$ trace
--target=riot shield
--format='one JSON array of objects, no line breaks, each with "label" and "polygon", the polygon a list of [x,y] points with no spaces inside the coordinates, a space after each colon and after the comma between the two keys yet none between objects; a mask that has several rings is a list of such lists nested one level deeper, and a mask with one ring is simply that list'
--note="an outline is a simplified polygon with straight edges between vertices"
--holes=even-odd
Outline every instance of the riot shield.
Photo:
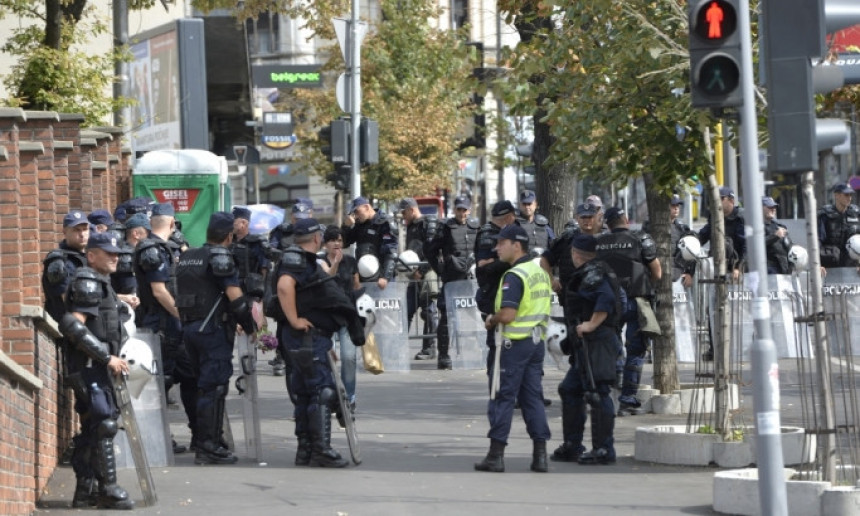
[{"label": "riot shield", "polygon": [[[566,359],[560,363],[556,362],[555,358],[551,355],[547,347],[545,355],[544,365],[562,370],[567,370],[569,367],[569,363]],[[551,299],[551,317],[555,317],[564,318],[564,309],[560,304],[558,294],[553,292]]]},{"label": "riot shield", "polygon": [[475,280],[460,280],[444,284],[445,301],[448,318],[448,322],[450,345],[449,352],[454,369],[485,369],[488,350],[486,344],[487,332],[475,299],[477,284]]},{"label": "riot shield", "polygon": [[685,288],[679,280],[672,283],[673,293],[673,303],[675,327],[675,344],[677,361],[692,363],[696,361],[696,346],[695,333],[696,323],[692,297],[689,289]]},{"label": "riot shield", "polygon": [[[848,336],[860,335],[860,276],[854,267],[828,269],[824,279],[823,294],[824,310],[826,314],[836,314],[835,319],[828,322],[828,335],[836,335],[845,331],[841,328],[837,328],[836,325],[847,324]],[[860,355],[860,339],[855,337],[850,344],[853,356]],[[845,354],[835,349],[831,344],[831,353],[835,356]]]},{"label": "riot shield", "polygon": [[373,330],[386,372],[396,371],[405,372],[410,371],[410,363],[406,298],[407,282],[389,282],[384,290],[380,289],[375,282],[362,283],[365,291],[375,302],[376,312],[376,320]]},{"label": "riot shield", "polygon": [[262,461],[262,448],[258,399],[258,389],[256,372],[257,352],[256,342],[247,335],[237,335],[234,340],[239,354],[239,364],[241,368],[241,375],[236,381],[236,386],[242,396],[244,439],[247,456],[256,461]]},{"label": "riot shield", "polygon": [[125,378],[116,379],[111,376],[114,393],[120,411],[124,436],[137,473],[139,483],[144,500],[145,506],[153,506],[157,499],[146,451],[144,449],[144,438],[138,425],[132,401]]},{"label": "riot shield", "polygon": [[346,434],[352,460],[357,465],[362,464],[361,453],[355,423],[355,418],[350,406],[347,394],[341,378],[340,370],[334,350],[330,350],[327,354],[329,365],[335,382],[339,405]]},{"label": "riot shield", "polygon": [[[778,358],[791,358],[797,356],[797,348],[793,345],[796,336],[794,322],[793,303],[795,296],[800,295],[796,291],[790,276],[784,275],[767,275],[768,295],[772,335],[776,348]],[[754,339],[754,327],[751,311],[752,300],[756,294],[752,289],[756,285],[739,285],[729,284],[728,289],[728,309],[732,339],[742,346],[742,360],[749,360],[750,347]]]},{"label": "riot shield", "polygon": [[[137,329],[135,336],[150,346],[156,363],[155,374],[151,381],[147,382],[139,398],[132,397],[131,401],[149,465],[155,467],[173,466],[174,461],[168,421],[166,416],[167,410],[162,368],[159,337],[147,329]],[[114,440],[117,469],[135,468],[135,464],[133,458],[125,432],[119,432]]]}]

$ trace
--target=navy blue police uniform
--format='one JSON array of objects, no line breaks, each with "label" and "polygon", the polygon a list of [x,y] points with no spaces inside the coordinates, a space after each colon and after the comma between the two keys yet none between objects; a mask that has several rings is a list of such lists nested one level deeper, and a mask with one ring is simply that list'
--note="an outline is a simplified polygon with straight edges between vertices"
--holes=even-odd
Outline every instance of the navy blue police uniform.
[{"label": "navy blue police uniform", "polygon": [[[615,462],[615,456],[613,432],[615,413],[611,393],[611,389],[616,379],[616,359],[620,344],[618,333],[624,297],[612,270],[604,263],[598,260],[591,260],[575,270],[570,282],[565,286],[565,319],[569,328],[566,349],[570,354],[569,361],[571,366],[558,388],[562,403],[562,425],[564,442],[553,454],[551,458],[558,461],[580,461],[587,464]],[[606,312],[607,317],[600,326],[580,339],[576,333],[576,325],[590,320],[595,312]],[[583,444],[585,423],[587,419],[587,406],[591,407],[592,450],[588,454]],[[574,240],[574,244],[591,253],[594,248],[594,238],[584,235]]]},{"label": "navy blue police uniform", "polygon": [[[82,431],[74,438],[75,447],[71,461],[77,480],[73,506],[80,507],[95,504],[105,508],[125,509],[132,508],[134,504],[126,491],[117,484],[116,469],[113,440],[118,430],[117,421],[119,414],[107,365],[112,356],[118,356],[120,347],[128,338],[122,323],[122,308],[108,276],[100,274],[87,265],[76,269],[69,283],[65,296],[65,314],[60,317],[59,328],[68,344],[66,383],[70,384],[75,394],[75,410],[79,416]],[[113,254],[119,251],[108,235],[97,234],[90,237],[88,247],[97,247]],[[85,315],[86,322],[82,323],[74,313]]]}]

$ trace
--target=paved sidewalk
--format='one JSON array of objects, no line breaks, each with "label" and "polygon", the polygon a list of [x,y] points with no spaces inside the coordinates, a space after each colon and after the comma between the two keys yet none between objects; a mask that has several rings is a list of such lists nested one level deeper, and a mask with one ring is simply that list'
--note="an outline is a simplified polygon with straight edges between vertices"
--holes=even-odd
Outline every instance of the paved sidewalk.
[{"label": "paved sidewalk", "polygon": [[[295,442],[290,404],[284,388],[284,378],[271,376],[266,354],[259,357],[260,408],[265,463],[251,462],[244,451],[241,398],[232,390],[227,404],[240,461],[228,466],[194,466],[192,454],[177,455],[175,467],[152,469],[159,503],[153,507],[140,507],[141,496],[133,469],[120,471],[120,481],[139,503],[135,513],[191,516],[300,514],[305,515],[521,515],[530,513],[576,515],[620,515],[715,514],[711,508],[713,474],[717,469],[667,466],[642,463],[633,460],[635,427],[684,423],[684,417],[644,415],[616,419],[617,464],[604,467],[551,462],[549,474],[530,473],[531,447],[522,418],[517,411],[505,460],[505,474],[473,472],[473,464],[487,453],[486,376],[483,371],[436,371],[434,362],[413,361],[411,373],[385,373],[376,377],[361,371],[358,378],[357,419],[364,463],[341,470],[294,467]],[[37,514],[79,514],[84,511],[69,508],[75,481],[70,467],[59,467],[43,495]],[[548,411],[553,438],[547,447],[550,453],[561,441],[561,420],[557,386],[564,374],[553,367],[545,369],[544,392],[553,402]],[[179,410],[170,410],[171,427],[178,442],[187,444],[190,437]],[[346,457],[348,452],[344,434],[334,421],[333,445]],[[650,378],[650,368],[642,377]]]}]

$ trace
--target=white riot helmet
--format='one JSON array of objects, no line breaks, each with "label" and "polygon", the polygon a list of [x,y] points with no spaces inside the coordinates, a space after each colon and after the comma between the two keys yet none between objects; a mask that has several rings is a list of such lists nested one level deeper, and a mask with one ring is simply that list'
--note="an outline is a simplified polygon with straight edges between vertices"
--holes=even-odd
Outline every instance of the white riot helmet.
[{"label": "white riot helmet", "polygon": [[152,351],[149,345],[145,342],[136,338],[129,338],[120,350],[119,356],[128,363],[129,371],[127,377],[127,383],[129,391],[134,398],[139,398],[146,384],[155,373],[154,359]]},{"label": "white riot helmet", "polygon": [[676,247],[681,251],[682,259],[689,261],[695,261],[700,257],[701,249],[701,244],[697,237],[692,235],[688,235],[680,239]]},{"label": "white riot helmet", "polygon": [[374,277],[379,271],[380,264],[378,258],[372,254],[367,254],[359,258],[358,263],[358,270],[361,280],[367,280]]},{"label": "white riot helmet", "polygon": [[134,337],[137,332],[137,328],[135,322],[135,317],[136,315],[134,309],[127,303],[123,301],[119,301],[124,305],[125,316],[129,318],[123,322],[126,332],[129,337]]},{"label": "white riot helmet", "polygon": [[850,257],[854,260],[860,261],[860,234],[855,234],[849,238],[846,247]]},{"label": "white riot helmet", "polygon": [[787,256],[789,262],[794,264],[795,270],[799,271],[806,270],[808,266],[808,253],[806,249],[799,245],[793,245],[790,249]]},{"label": "white riot helmet", "polygon": [[420,260],[419,256],[415,251],[411,250],[406,250],[399,255],[398,259],[401,266],[406,270],[410,272],[414,272],[418,267]]},{"label": "white riot helmet", "polygon": [[558,321],[553,317],[547,325],[546,340],[547,349],[560,369],[563,367],[564,359],[564,354],[561,348],[561,344],[567,337],[567,325],[562,321]]}]

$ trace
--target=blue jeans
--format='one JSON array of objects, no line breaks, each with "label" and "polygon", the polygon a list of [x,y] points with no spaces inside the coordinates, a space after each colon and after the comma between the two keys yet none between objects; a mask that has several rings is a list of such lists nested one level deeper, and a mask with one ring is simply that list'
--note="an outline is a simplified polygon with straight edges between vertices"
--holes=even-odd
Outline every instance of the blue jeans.
[{"label": "blue jeans", "polygon": [[357,349],[355,345],[351,341],[347,327],[344,326],[339,329],[337,333],[340,349],[341,371],[341,378],[349,400],[350,402],[354,401],[356,389]]}]

